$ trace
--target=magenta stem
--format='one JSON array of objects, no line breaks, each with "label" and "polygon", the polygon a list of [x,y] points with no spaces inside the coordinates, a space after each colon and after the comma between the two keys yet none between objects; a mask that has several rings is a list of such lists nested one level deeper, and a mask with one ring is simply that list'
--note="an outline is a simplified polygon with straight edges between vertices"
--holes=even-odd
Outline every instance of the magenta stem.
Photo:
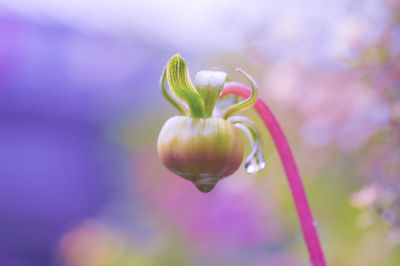
[{"label": "magenta stem", "polygon": [[[300,222],[312,265],[317,266],[326,266],[324,255],[320,244],[316,228],[316,223],[312,216],[311,210],[309,205],[299,172],[287,140],[277,120],[265,102],[259,97],[254,107],[264,122],[270,133],[274,141],[276,147],[278,151],[284,168]],[[221,97],[223,97],[229,94],[234,94],[247,99],[251,93],[251,89],[245,85],[239,83],[229,82],[224,87]]]}]

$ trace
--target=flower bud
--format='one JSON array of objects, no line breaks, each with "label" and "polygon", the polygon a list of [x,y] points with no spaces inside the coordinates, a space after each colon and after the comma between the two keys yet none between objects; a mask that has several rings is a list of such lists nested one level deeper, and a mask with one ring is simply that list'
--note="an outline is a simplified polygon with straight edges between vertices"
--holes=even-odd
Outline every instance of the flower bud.
[{"label": "flower bud", "polygon": [[[265,161],[263,157],[261,137],[255,125],[249,120],[239,116],[231,117],[234,113],[248,109],[254,105],[258,94],[255,82],[250,76],[241,69],[236,69],[251,83],[252,93],[248,98],[228,107],[221,113],[221,117],[216,116],[215,107],[226,82],[231,80],[225,72],[217,71],[201,71],[196,74],[195,84],[192,84],[185,61],[179,55],[175,55],[169,61],[163,72],[160,82],[162,92],[165,98],[179,111],[182,116],[176,116],[169,119],[164,125],[159,135],[157,147],[160,160],[169,170],[182,177],[193,182],[198,189],[203,192],[210,192],[219,180],[232,174],[239,168],[243,158],[243,144],[240,130],[244,131],[249,140],[252,150],[245,162],[246,171],[252,175],[265,167]],[[165,81],[168,81],[169,91],[165,85]]]},{"label": "flower bud", "polygon": [[224,119],[215,117],[203,118],[195,118],[188,116],[175,116],[166,121],[159,135],[157,146],[160,159],[167,168],[176,174],[188,180],[192,181],[199,190],[203,192],[208,192],[212,190],[215,185],[219,180],[232,174],[239,168],[243,158],[243,146],[242,137],[239,129],[233,126]]}]

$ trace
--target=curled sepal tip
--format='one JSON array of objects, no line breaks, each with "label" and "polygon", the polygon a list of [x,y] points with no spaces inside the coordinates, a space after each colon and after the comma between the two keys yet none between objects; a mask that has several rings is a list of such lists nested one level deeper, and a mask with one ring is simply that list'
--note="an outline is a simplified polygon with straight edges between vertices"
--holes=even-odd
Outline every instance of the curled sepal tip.
[{"label": "curled sepal tip", "polygon": [[164,69],[160,82],[160,86],[162,91],[163,96],[167,99],[168,102],[176,108],[181,115],[185,116],[189,113],[188,112],[187,108],[178,102],[176,100],[171,94],[171,92],[165,87],[165,83],[167,75],[167,65]]},{"label": "curled sepal tip", "polygon": [[228,122],[240,129],[245,133],[248,138],[251,147],[251,151],[249,155],[245,161],[245,167],[246,171],[250,174],[255,174],[259,171],[265,168],[266,164],[263,153],[263,149],[261,134],[253,122],[246,118],[241,116],[233,116],[228,119]]},{"label": "curled sepal tip", "polygon": [[224,119],[228,119],[230,116],[239,111],[243,111],[252,108],[256,101],[257,101],[258,93],[257,87],[256,83],[252,77],[240,68],[237,68],[236,71],[240,73],[247,79],[251,86],[252,90],[250,97],[238,103],[227,108],[222,115]]},{"label": "curled sepal tip", "polygon": [[167,76],[169,85],[171,90],[176,96],[178,98],[184,101],[188,104],[190,111],[190,116],[199,118],[204,116],[204,103],[202,98],[198,92],[197,92],[192,83],[189,74],[186,64],[183,58],[178,55],[174,55],[169,61],[167,65]]}]

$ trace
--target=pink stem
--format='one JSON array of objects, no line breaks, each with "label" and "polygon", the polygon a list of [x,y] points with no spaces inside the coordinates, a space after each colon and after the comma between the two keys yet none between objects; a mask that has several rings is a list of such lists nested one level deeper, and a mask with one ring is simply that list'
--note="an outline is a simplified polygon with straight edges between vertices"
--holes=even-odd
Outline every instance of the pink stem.
[{"label": "pink stem", "polygon": [[[259,98],[254,106],[255,109],[263,120],[273,139],[280,156],[287,178],[294,201],[307,247],[312,265],[317,266],[325,266],[326,264],[323,252],[321,247],[316,229],[316,223],[313,218],[300,175],[287,140],[277,120],[269,108],[261,98]],[[229,82],[224,87],[221,97],[223,97],[229,94],[234,94],[247,99],[251,93],[251,88],[239,83]]]}]

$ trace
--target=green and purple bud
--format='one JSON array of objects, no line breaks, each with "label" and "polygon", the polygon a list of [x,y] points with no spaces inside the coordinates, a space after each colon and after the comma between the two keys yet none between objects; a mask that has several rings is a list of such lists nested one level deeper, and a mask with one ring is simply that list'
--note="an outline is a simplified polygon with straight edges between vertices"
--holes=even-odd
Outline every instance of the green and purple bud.
[{"label": "green and purple bud", "polygon": [[167,168],[176,174],[193,182],[200,191],[206,192],[210,191],[219,180],[234,173],[239,167],[243,158],[243,143],[241,134],[238,128],[234,127],[225,120],[221,118],[214,117],[206,118],[196,118],[180,116],[175,116],[166,121],[160,133],[158,140],[158,151],[160,159]]},{"label": "green and purple bud", "polygon": [[[262,152],[262,145],[260,135],[253,123],[246,118],[238,116],[230,117],[235,112],[251,108],[257,99],[257,92],[255,83],[251,77],[241,70],[237,70],[244,75],[252,85],[253,93],[249,98],[227,108],[220,117],[213,115],[215,107],[225,83],[230,80],[226,73],[219,71],[201,71],[197,73],[194,87],[191,81],[185,62],[179,55],[175,55],[169,61],[163,73],[161,81],[162,93],[171,104],[180,112],[182,116],[175,116],[166,121],[159,134],[157,146],[160,159],[169,170],[182,177],[193,182],[198,189],[203,192],[210,192],[219,180],[232,174],[238,169],[242,161],[244,151],[242,137],[239,129],[244,131],[252,146],[252,152],[245,162],[246,170],[252,174],[265,167],[265,163]],[[167,78],[170,90],[166,90],[165,83]]]}]

